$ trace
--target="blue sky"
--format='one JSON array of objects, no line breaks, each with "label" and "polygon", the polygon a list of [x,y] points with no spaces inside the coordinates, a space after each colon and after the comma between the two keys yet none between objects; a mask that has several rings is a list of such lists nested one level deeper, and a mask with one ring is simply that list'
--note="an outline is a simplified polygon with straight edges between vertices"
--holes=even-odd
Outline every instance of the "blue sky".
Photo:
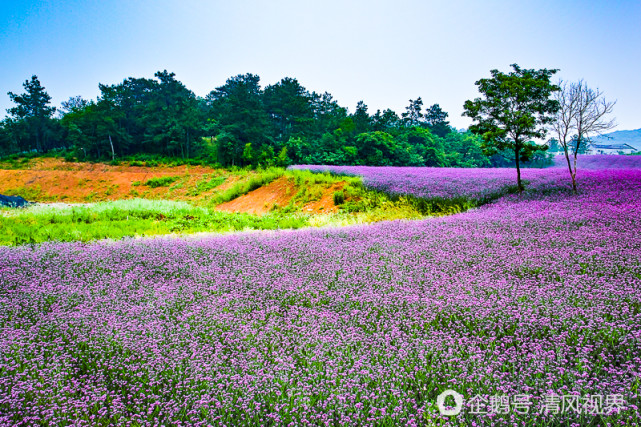
[{"label": "blue sky", "polygon": [[57,105],[72,95],[94,98],[99,94],[98,83],[114,84],[128,77],[152,77],[155,71],[168,69],[198,95],[204,96],[231,76],[248,72],[260,75],[263,87],[287,76],[296,78],[309,90],[332,93],[339,103],[353,111],[357,101],[363,100],[373,114],[377,109],[392,108],[400,114],[411,99],[422,97],[425,106],[439,102],[456,127],[466,127],[471,122],[461,116],[463,101],[478,96],[474,82],[496,68],[507,72],[512,62],[526,68],[559,68],[558,77],[568,80],[584,79],[592,87],[601,89],[609,100],[617,100],[614,114],[621,129],[641,129],[641,1],[549,1],[545,0],[395,1],[282,1],[224,1],[160,0],[66,1],[4,1],[0,3],[0,117],[11,104],[6,91],[22,92],[22,82],[36,73]]}]

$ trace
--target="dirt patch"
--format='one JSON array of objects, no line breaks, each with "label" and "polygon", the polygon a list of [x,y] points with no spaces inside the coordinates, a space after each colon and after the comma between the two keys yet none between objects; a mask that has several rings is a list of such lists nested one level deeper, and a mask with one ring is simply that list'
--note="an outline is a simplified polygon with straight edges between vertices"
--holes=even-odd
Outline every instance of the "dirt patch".
[{"label": "dirt patch", "polygon": [[334,193],[337,191],[341,191],[346,184],[345,180],[334,184],[324,191],[322,197],[317,201],[310,202],[305,205],[302,209],[303,213],[330,213],[337,212],[338,208],[334,202]]},{"label": "dirt patch", "polygon": [[[137,198],[178,200],[199,203],[207,203],[214,195],[230,188],[240,180],[250,177],[245,175],[241,177],[224,170],[201,166],[184,166],[171,167],[165,166],[153,167],[70,162],[55,158],[31,159],[23,169],[3,169],[0,164],[0,194],[20,195],[29,201],[44,202],[83,203]],[[283,176],[269,184],[227,203],[220,205],[215,209],[230,212],[242,212],[262,215],[277,207],[287,207],[299,190],[294,182]],[[341,181],[322,191],[321,197],[315,196],[317,200],[305,203],[297,201],[296,206],[300,212],[310,214],[329,213],[339,211],[334,202],[334,193],[343,189],[347,182]],[[149,179],[171,176],[178,178],[166,186],[154,188],[144,185]],[[207,185],[211,180],[222,176],[226,179],[218,186],[212,189]]]},{"label": "dirt patch", "polygon": [[[126,199],[139,197],[150,198],[167,198],[177,200],[197,200],[202,198],[212,190],[193,196],[189,195],[198,182],[221,174],[221,170],[200,166],[153,167],[117,165],[66,162],[60,159],[46,158],[30,162],[26,169],[0,169],[0,195],[7,192],[21,194],[28,200],[41,202],[46,201],[85,202]],[[144,185],[149,179],[173,175],[179,178],[176,182],[164,187],[152,188]]]},{"label": "dirt patch", "polygon": [[[216,209],[228,212],[241,212],[262,215],[272,210],[276,206],[283,208],[288,205],[297,193],[298,189],[295,184],[285,177],[282,177],[269,184],[231,201],[217,206]],[[304,206],[298,206],[302,213],[315,214],[338,212],[338,208],[334,203],[334,193],[343,189],[347,182],[343,181],[334,184],[330,187],[324,190],[322,196],[318,200],[306,203]]]},{"label": "dirt patch", "polygon": [[295,185],[285,177],[281,177],[267,185],[259,188],[233,200],[217,206],[217,210],[229,212],[243,212],[261,215],[267,213],[276,206],[281,207],[288,205],[290,201],[296,193]]}]

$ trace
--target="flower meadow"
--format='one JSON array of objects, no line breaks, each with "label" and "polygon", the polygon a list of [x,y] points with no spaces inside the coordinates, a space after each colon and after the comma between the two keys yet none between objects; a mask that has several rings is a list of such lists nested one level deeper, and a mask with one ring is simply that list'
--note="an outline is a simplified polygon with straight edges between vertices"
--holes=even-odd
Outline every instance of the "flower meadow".
[{"label": "flower meadow", "polygon": [[[387,167],[353,166],[298,165],[291,168],[346,175],[361,176],[366,186],[389,194],[413,196],[426,199],[440,199],[465,198],[485,202],[515,190],[516,172],[514,168],[448,168],[426,167]],[[564,187],[569,178],[565,156],[555,156],[554,167],[545,169],[531,168],[521,168],[522,177],[528,189],[535,190],[547,190],[558,187]],[[580,183],[583,170],[618,170],[641,169],[641,156],[593,155],[580,155],[578,159],[579,174],[578,179]]]},{"label": "flower meadow", "polygon": [[[549,168],[536,184],[541,191],[505,196],[474,210],[452,216],[351,227],[237,234],[205,238],[104,241],[96,243],[62,243],[0,248],[0,424],[7,425],[499,425],[638,425],[641,355],[641,169],[581,171],[579,195],[557,190],[568,178]],[[528,396],[532,405],[526,414],[511,409],[478,414],[471,405],[472,397],[489,400],[494,396]],[[604,396],[603,407],[591,412],[583,406],[565,411],[541,411],[542,405],[553,396]],[[438,394],[451,388],[466,397],[462,412],[454,417],[441,416],[436,404]],[[468,187],[481,188],[477,181],[495,179],[472,170]],[[395,172],[386,168],[378,176],[394,177]],[[605,396],[620,396],[615,404]]]},{"label": "flower meadow", "polygon": [[[294,168],[338,174],[361,176],[365,185],[372,189],[394,195],[409,195],[426,199],[441,199],[466,198],[476,200],[491,199],[515,189],[516,185],[516,174],[515,169],[503,168],[449,168],[424,167],[385,167],[363,166],[327,166],[301,165]],[[561,170],[554,170],[551,174],[548,170],[538,169],[523,169],[522,173],[529,186],[535,185],[537,187],[548,184],[554,177],[562,175]]]}]

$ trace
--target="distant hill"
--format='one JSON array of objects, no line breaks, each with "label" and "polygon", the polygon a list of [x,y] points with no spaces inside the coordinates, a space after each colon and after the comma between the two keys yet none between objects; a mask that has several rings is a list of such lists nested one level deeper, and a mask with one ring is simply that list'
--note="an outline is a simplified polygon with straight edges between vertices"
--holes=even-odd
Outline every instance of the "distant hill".
[{"label": "distant hill", "polygon": [[592,138],[592,142],[598,144],[627,144],[637,149],[637,150],[641,150],[641,128],[636,130],[626,130],[616,131],[596,138]]}]

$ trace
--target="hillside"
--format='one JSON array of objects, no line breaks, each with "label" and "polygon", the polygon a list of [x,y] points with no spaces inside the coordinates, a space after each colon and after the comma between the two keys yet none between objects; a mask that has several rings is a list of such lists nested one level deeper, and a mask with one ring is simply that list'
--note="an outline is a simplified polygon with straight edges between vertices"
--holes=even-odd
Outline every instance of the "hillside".
[{"label": "hillside", "polygon": [[637,149],[637,150],[641,150],[641,128],[634,130],[622,130],[609,133],[599,137],[593,138],[593,143],[600,144],[627,144]]}]

